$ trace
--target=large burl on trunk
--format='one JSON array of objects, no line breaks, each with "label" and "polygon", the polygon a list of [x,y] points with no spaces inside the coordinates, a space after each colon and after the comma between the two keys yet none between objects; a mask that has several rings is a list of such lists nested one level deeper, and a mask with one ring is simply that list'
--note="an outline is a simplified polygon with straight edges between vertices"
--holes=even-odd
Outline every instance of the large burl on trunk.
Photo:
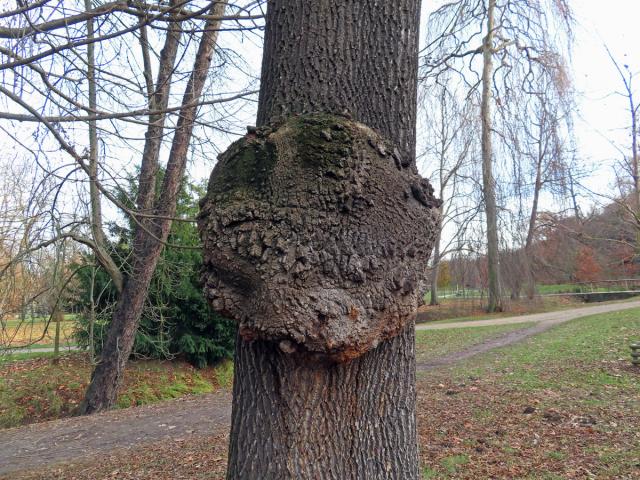
[{"label": "large burl on trunk", "polygon": [[434,238],[438,202],[430,185],[411,169],[411,159],[403,157],[398,148],[365,125],[342,117],[325,114],[295,115],[280,124],[253,130],[221,155],[210,179],[208,193],[201,205],[200,228],[204,244],[205,294],[217,311],[238,321],[240,334],[246,340],[267,340],[276,343],[283,352],[308,357],[305,361],[345,361],[358,357],[384,340],[396,335],[412,320],[420,296],[425,292],[426,266]]}]

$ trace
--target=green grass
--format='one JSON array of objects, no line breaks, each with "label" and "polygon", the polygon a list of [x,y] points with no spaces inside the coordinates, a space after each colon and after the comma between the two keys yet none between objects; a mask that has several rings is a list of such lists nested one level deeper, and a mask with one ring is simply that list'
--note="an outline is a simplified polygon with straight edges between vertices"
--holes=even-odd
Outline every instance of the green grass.
[{"label": "green grass", "polygon": [[452,474],[450,475],[457,473],[459,468],[460,467],[467,464],[469,461],[469,456],[462,454],[460,455],[455,455],[446,457],[440,461],[440,463],[447,473]]},{"label": "green grass", "polygon": [[[7,428],[72,415],[82,399],[89,380],[92,367],[85,354],[77,353],[61,355],[59,363],[55,365],[48,360],[54,355],[49,352],[38,354],[18,354],[0,358],[0,428]],[[220,366],[197,370],[183,362],[133,361],[128,364],[124,383],[121,387],[117,402],[118,409],[144,405],[188,395],[208,393],[220,388],[228,388],[232,383],[233,371],[231,362],[224,362]]]},{"label": "green grass", "polygon": [[[538,284],[536,288],[537,293],[541,295],[550,294],[573,293],[607,292],[611,290],[611,288],[603,287],[594,287],[588,284],[577,285],[575,284],[552,284],[548,285],[542,284]],[[624,289],[621,287],[617,287],[614,290]]]},{"label": "green grass", "polygon": [[[593,286],[589,284],[537,284],[535,290],[537,294],[541,295],[550,294],[573,293],[596,292],[605,292],[614,289],[624,289],[620,286],[611,287]],[[454,289],[440,289],[438,293],[441,300],[472,298],[478,298],[484,295],[486,298],[486,293],[479,289],[467,289],[463,291],[457,291]],[[431,297],[430,292],[427,292],[424,296],[425,301],[429,302]]]},{"label": "green grass", "polygon": [[18,353],[6,354],[0,355],[0,365],[14,362],[24,360],[36,359],[43,358],[51,358],[54,356],[54,352],[30,352],[26,353]]},{"label": "green grass", "polygon": [[567,456],[565,453],[557,451],[549,451],[547,455],[550,459],[558,461],[566,460]]},{"label": "green grass", "polygon": [[[518,478],[534,480],[573,478],[577,467],[585,467],[598,479],[637,478],[640,461],[640,444],[637,433],[640,422],[640,368],[631,367],[629,343],[640,340],[640,308],[580,318],[555,327],[525,341],[471,358],[452,366],[431,371],[423,378],[421,415],[426,440],[441,446],[423,455],[423,479],[466,478]],[[463,329],[444,331],[447,336],[462,333]],[[467,462],[454,460],[465,455],[471,460]],[[444,432],[441,438],[432,432]]]},{"label": "green grass", "polygon": [[[609,362],[616,362],[621,358],[630,358],[629,344],[635,339],[640,339],[640,310],[633,309],[625,311],[581,318],[556,327],[525,342],[495,351],[474,360],[461,365],[456,369],[466,375],[484,375],[490,372],[499,372],[507,378],[511,386],[526,390],[573,388],[590,391],[590,400],[603,390],[609,387],[633,390],[640,396],[640,383],[637,376],[630,372],[613,372],[605,368],[592,368],[598,364],[605,366]],[[569,367],[564,369],[549,368],[549,364]]]},{"label": "green grass", "polygon": [[233,380],[234,368],[232,361],[228,360],[223,362],[217,367],[216,372],[216,378],[217,382],[221,387],[226,388],[231,388],[233,384]]},{"label": "green grass", "polygon": [[481,342],[485,340],[511,331],[518,330],[531,326],[533,323],[522,322],[517,324],[477,327],[468,327],[434,330],[418,330],[416,333],[416,353],[418,362],[424,362],[465,348]]}]

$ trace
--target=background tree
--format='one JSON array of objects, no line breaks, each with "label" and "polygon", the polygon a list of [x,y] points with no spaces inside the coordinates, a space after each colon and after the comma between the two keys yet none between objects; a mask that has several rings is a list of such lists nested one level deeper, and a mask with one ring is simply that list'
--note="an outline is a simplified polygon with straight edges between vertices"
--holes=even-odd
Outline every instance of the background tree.
[{"label": "background tree", "polygon": [[[203,296],[199,277],[202,264],[199,236],[195,224],[188,222],[173,223],[168,239],[169,245],[163,250],[151,282],[131,354],[139,358],[169,359],[180,355],[198,368],[232,356],[236,330],[235,325],[212,311]],[[102,350],[117,300],[118,293],[105,270],[101,268],[91,268],[96,258],[89,254],[78,263],[87,267],[80,270],[74,290],[80,315],[76,335],[79,345],[88,347],[93,344],[98,354]],[[203,188],[186,180],[177,201],[176,215],[194,217],[198,209],[197,202],[204,194]],[[135,223],[130,220],[128,228],[118,228],[118,240],[109,247],[118,250],[114,257],[125,259],[132,246]],[[136,183],[135,178],[131,178],[129,198],[135,198]],[[123,265],[118,267],[126,272],[127,266],[123,259]],[[161,168],[158,183],[161,183],[163,173]]]},{"label": "background tree", "polygon": [[[438,292],[441,260],[457,249],[463,248],[469,227],[479,213],[478,202],[473,201],[479,185],[474,181],[473,162],[473,155],[475,147],[475,126],[472,106],[460,99],[451,83],[456,81],[448,77],[433,79],[428,77],[421,82],[420,87],[423,92],[420,103],[420,110],[425,116],[424,136],[425,150],[420,159],[428,177],[436,189],[436,195],[442,201],[440,223],[436,237],[431,262],[430,297],[430,306],[439,304]],[[443,231],[446,236],[443,242]]]},{"label": "background tree", "polygon": [[[4,77],[0,92],[4,112],[0,112],[0,126],[32,159],[58,189],[52,200],[59,230],[41,242],[40,247],[70,238],[91,249],[102,269],[107,272],[119,296],[108,335],[81,410],[88,414],[113,405],[155,267],[173,222],[177,195],[189,161],[199,156],[213,157],[216,150],[211,131],[232,125],[222,104],[231,104],[251,94],[247,87],[227,95],[217,93],[225,82],[224,74],[240,66],[241,59],[228,50],[214,55],[223,20],[230,23],[228,30],[245,32],[260,27],[260,1],[228,6],[228,1],[185,1],[93,4],[93,2],[35,2],[3,13],[0,31],[0,71]],[[135,222],[135,236],[125,262],[113,254],[102,216],[116,217],[115,208]],[[125,191],[128,164],[140,166],[136,201],[121,202],[121,193]],[[161,188],[155,189],[159,167],[166,169]],[[205,132],[198,121],[206,118],[210,126]],[[14,122],[21,122],[33,128],[18,128]]]},{"label": "background tree", "polygon": [[482,189],[485,210],[488,289],[488,311],[501,310],[501,298],[498,223],[499,206],[497,200],[496,188],[500,183],[496,177],[495,164],[498,156],[494,136],[498,123],[493,113],[494,105],[502,109],[508,100],[524,92],[536,91],[530,86],[540,76],[546,72],[558,70],[561,66],[560,46],[554,33],[565,31],[570,33],[571,13],[566,1],[531,0],[523,1],[509,0],[499,3],[494,0],[460,0],[447,3],[431,14],[429,22],[428,44],[424,49],[424,76],[438,77],[446,73],[457,72],[466,85],[466,98],[480,97],[480,109],[478,113],[482,123],[481,140]]}]

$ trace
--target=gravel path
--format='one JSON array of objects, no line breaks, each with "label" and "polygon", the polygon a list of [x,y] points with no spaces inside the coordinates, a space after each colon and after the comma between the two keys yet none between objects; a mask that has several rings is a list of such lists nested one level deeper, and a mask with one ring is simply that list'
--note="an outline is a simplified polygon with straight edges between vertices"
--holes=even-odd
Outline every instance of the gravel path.
[{"label": "gravel path", "polygon": [[[142,407],[111,411],[96,415],[58,420],[0,431],[0,478],[14,478],[17,470],[31,470],[39,466],[91,457],[114,449],[125,448],[160,440],[185,438],[191,435],[213,435],[226,432],[230,423],[231,395],[228,391],[179,399]],[[490,350],[515,343],[559,324],[584,316],[640,307],[640,301],[603,305],[548,313],[479,321],[445,323],[430,325],[419,325],[417,329],[422,330],[507,324],[536,321],[536,325],[507,333],[445,356],[416,365],[420,372],[459,361]]]},{"label": "gravel path", "polygon": [[622,302],[597,305],[544,313],[480,320],[474,320],[459,322],[434,323],[417,324],[416,330],[430,330],[471,327],[503,325],[530,322],[549,322],[553,325],[582,317],[640,307],[640,300]]}]

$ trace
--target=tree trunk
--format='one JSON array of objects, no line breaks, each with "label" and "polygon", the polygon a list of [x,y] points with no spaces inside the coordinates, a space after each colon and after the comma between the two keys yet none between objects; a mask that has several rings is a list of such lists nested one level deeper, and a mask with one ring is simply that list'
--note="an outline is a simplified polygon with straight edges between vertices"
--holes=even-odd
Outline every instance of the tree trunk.
[{"label": "tree trunk", "polygon": [[[135,335],[154,272],[172,225],[171,218],[175,215],[177,196],[186,167],[188,149],[198,106],[197,101],[201,96],[217,41],[221,20],[227,5],[227,1],[213,2],[209,13],[213,18],[206,22],[189,80],[184,94],[163,184],[153,212],[157,217],[142,222],[137,229],[133,247],[133,261],[132,272],[127,279],[115,310],[100,360],[96,366],[84,400],[80,408],[80,413],[89,414],[112,407],[115,403],[123,372],[134,345]],[[156,165],[150,160],[143,167],[149,175],[141,175],[141,193],[138,199],[139,207],[145,209],[155,194],[155,190],[149,190],[149,182],[155,182]],[[160,140],[148,136],[146,141]]]},{"label": "tree trunk", "polygon": [[487,33],[483,42],[482,98],[481,107],[482,133],[482,155],[483,189],[487,229],[488,295],[488,312],[500,311],[502,307],[499,259],[499,244],[497,226],[497,209],[492,160],[493,153],[491,133],[492,125],[491,105],[493,76],[493,53],[496,0],[488,0],[487,19]]},{"label": "tree trunk", "polygon": [[[262,340],[246,341],[239,337],[236,347],[231,435],[227,478],[231,480],[272,479],[418,479],[415,405],[414,324],[412,320],[399,334],[354,360],[343,363],[305,361],[303,357],[283,353],[275,344]],[[394,2],[321,0],[310,2],[291,0],[269,0],[258,114],[258,126],[275,123],[293,114],[319,112],[346,115],[375,129],[398,146],[403,157],[411,159],[410,168],[415,169],[415,133],[417,77],[417,50],[420,1],[398,0]]]},{"label": "tree trunk", "polygon": [[240,339],[236,345],[231,436],[227,479],[259,479],[418,479],[415,410],[415,378],[414,325],[410,325],[402,334],[349,363],[322,366],[304,365],[268,342],[246,342]]},{"label": "tree trunk", "polygon": [[60,309],[58,303],[56,302],[52,316],[55,323],[54,343],[54,347],[52,363],[57,364],[59,363],[60,349],[60,344],[61,322],[63,319],[63,313]]},{"label": "tree trunk", "polygon": [[435,240],[433,254],[433,265],[431,275],[430,305],[433,306],[439,305],[438,294],[438,279],[440,267],[440,248],[441,236],[440,232],[437,232]]},{"label": "tree trunk", "polygon": [[95,294],[96,266],[95,264],[91,266],[91,272],[90,289],[89,293],[90,297],[89,328],[89,348],[90,360],[93,365],[96,356],[95,353],[95,342],[94,335],[96,316]]},{"label": "tree trunk", "polygon": [[540,132],[538,146],[538,156],[536,166],[536,176],[534,186],[534,192],[527,234],[524,251],[524,263],[527,286],[527,294],[529,299],[532,299],[535,294],[535,279],[533,271],[533,242],[535,234],[540,194],[543,185],[542,174],[542,169],[544,158],[543,148],[542,146],[544,131],[544,121],[542,121],[540,127]]},{"label": "tree trunk", "polygon": [[[88,125],[89,135],[89,153],[88,163],[91,221],[91,231],[94,244],[94,254],[100,263],[111,278],[117,291],[121,293],[123,286],[123,276],[107,249],[107,240],[103,229],[101,199],[98,184],[98,133],[96,120],[90,120]],[[95,43],[91,40],[95,39],[94,18],[89,18],[86,23],[87,29],[87,40],[91,41],[87,45],[87,75],[89,108],[92,113],[97,111],[97,87],[95,61]],[[91,0],[84,0],[85,11],[92,10]]]}]

